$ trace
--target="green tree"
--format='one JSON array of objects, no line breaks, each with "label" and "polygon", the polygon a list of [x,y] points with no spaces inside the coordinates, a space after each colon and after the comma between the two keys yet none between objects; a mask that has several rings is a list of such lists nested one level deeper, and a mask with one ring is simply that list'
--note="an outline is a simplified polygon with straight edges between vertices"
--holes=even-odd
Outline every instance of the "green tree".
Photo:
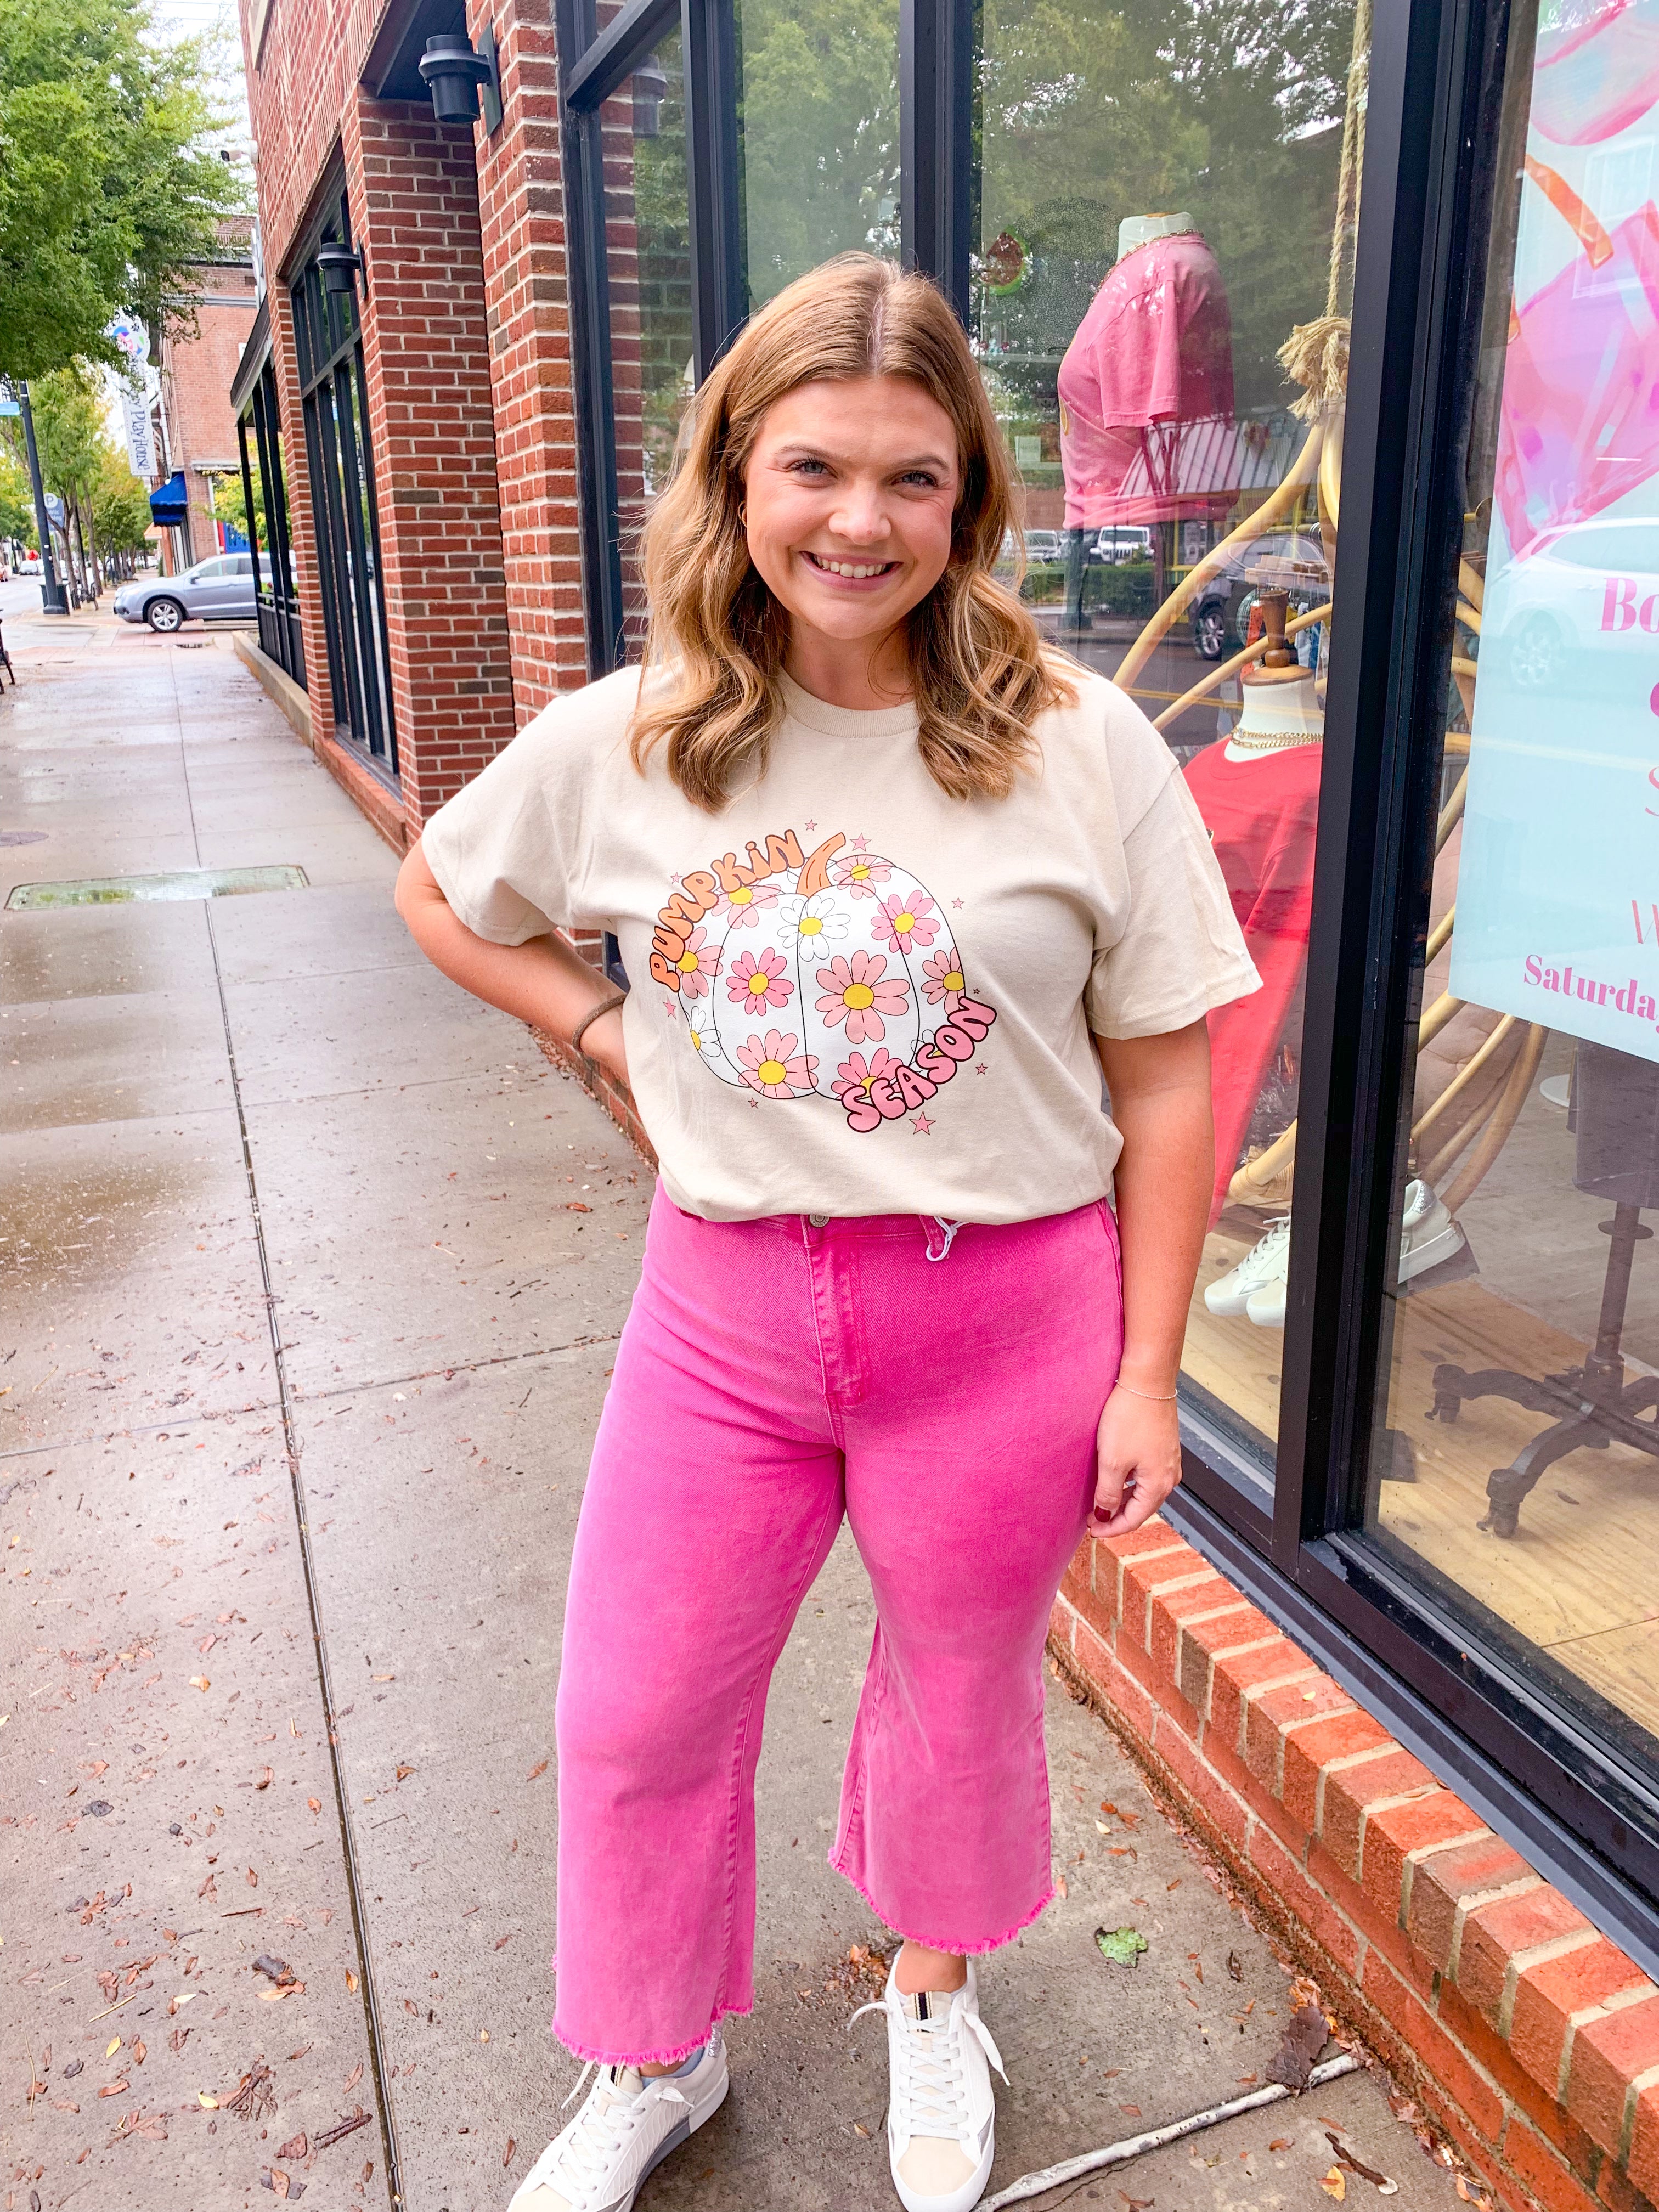
[{"label": "green tree", "polygon": [[167,323],[188,325],[199,280],[192,265],[216,251],[220,221],[245,204],[245,185],[202,141],[225,120],[212,107],[204,42],[157,43],[145,0],[0,0],[0,374],[37,378],[76,360],[117,362],[106,329],[119,308],[137,314],[157,337]]},{"label": "green tree", "polygon": [[90,486],[88,504],[98,544],[105,554],[125,557],[139,554],[145,549],[151,518],[146,489],[132,473],[126,455],[106,443],[100,451]]},{"label": "green tree", "polygon": [[0,445],[0,541],[35,546],[37,533],[30,486],[26,471],[9,448]]}]

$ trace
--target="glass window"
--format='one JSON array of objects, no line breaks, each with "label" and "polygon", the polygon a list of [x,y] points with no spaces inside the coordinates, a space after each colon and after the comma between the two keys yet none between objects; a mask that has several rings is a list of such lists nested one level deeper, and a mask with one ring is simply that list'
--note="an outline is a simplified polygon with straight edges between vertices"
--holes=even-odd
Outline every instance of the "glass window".
[{"label": "glass window", "polygon": [[796,276],[844,250],[860,250],[897,259],[899,250],[898,0],[817,0],[807,9],[790,0],[741,0],[738,11],[743,185],[740,198],[750,309],[763,304]]},{"label": "glass window", "polygon": [[1043,0],[981,0],[978,239],[972,263],[972,338],[1024,488],[1024,596],[1055,641],[1129,690],[1164,733],[1203,812],[1264,988],[1212,1018],[1218,1170],[1212,1227],[1188,1336],[1187,1394],[1267,1463],[1275,1438],[1301,1051],[1301,1027],[1340,489],[1343,388],[1364,130],[1369,10],[1346,0],[1273,0],[1250,15],[1250,36],[1211,0],[1124,0],[1056,9]]},{"label": "glass window", "polygon": [[636,659],[643,641],[644,609],[633,554],[647,503],[666,482],[682,419],[693,390],[693,323],[681,40],[678,30],[664,39],[599,112],[605,184],[611,372],[625,617],[624,655]]},{"label": "glass window", "polygon": [[1418,880],[1419,945],[1398,1125],[1397,1263],[1384,1307],[1389,1338],[1364,1516],[1370,1535],[1473,1632],[1496,1646],[1652,1782],[1659,1762],[1659,1258],[1650,1248],[1659,1199],[1659,728],[1654,641],[1659,635],[1659,380],[1647,304],[1659,283],[1659,240],[1652,210],[1659,125],[1654,76],[1631,63],[1626,15],[1607,0],[1534,2],[1512,17],[1466,459],[1462,550],[1443,603],[1442,712],[1428,732],[1435,805]]}]

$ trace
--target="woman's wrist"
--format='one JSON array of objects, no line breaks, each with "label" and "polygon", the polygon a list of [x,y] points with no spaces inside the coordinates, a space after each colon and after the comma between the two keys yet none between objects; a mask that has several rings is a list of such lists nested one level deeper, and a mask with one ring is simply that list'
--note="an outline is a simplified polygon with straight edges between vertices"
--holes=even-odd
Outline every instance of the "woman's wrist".
[{"label": "woman's wrist", "polygon": [[1139,1395],[1158,1398],[1173,1398],[1177,1391],[1180,1371],[1179,1355],[1137,1354],[1126,1351],[1120,1363],[1117,1382]]}]

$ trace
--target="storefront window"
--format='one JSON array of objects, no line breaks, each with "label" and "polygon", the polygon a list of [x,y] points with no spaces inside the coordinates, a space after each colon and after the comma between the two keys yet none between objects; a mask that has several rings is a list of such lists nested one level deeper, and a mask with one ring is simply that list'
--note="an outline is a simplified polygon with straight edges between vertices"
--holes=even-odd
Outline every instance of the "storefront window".
[{"label": "storefront window", "polygon": [[1264,988],[1212,1019],[1218,1170],[1212,1221],[1186,1347],[1188,1395],[1268,1462],[1276,1434],[1305,970],[1339,496],[1342,398],[1365,106],[1369,7],[1271,5],[1243,40],[1201,5],[1052,9],[1038,0],[983,0],[978,74],[981,159],[971,334],[1024,486],[1024,596],[1059,644],[1127,688],[1166,735],[1207,823]]},{"label": "storefront window", "polygon": [[750,308],[761,306],[795,277],[839,252],[860,250],[896,259],[899,251],[898,0],[819,0],[805,10],[786,0],[743,0],[738,10],[744,248]]},{"label": "storefront window", "polygon": [[1659,1765],[1659,1291],[1650,1217],[1659,1204],[1659,367],[1651,331],[1659,286],[1659,106],[1653,70],[1630,46],[1635,10],[1547,0],[1513,15],[1467,464],[1462,555],[1444,611],[1444,711],[1432,732],[1438,817],[1420,888],[1423,939],[1411,1016],[1396,1196],[1400,1262],[1387,1304],[1391,1344],[1366,1516],[1373,1536],[1456,1617],[1547,1686],[1650,1780]]},{"label": "storefront window", "polygon": [[306,680],[295,567],[290,538],[283,447],[274,365],[267,357],[239,418],[238,433],[245,506],[256,566],[257,617],[262,650],[304,689]]},{"label": "storefront window", "polygon": [[625,614],[623,641],[626,656],[635,659],[643,644],[644,610],[635,556],[647,505],[666,483],[680,424],[693,389],[693,326],[681,40],[678,30],[660,42],[599,112],[606,177],[608,286],[618,512]]}]

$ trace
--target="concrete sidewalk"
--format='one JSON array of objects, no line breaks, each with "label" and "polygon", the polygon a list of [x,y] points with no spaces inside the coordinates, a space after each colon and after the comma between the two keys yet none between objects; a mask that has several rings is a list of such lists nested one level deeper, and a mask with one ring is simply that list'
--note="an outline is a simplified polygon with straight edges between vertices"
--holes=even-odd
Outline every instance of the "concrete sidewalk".
[{"label": "concrete sidewalk", "polygon": [[[18,883],[292,862],[307,890],[0,915],[3,1331],[0,1350],[0,2152],[5,2211],[212,2212],[309,2193],[319,2212],[399,2200],[413,2212],[498,2212],[550,2133],[577,2069],[549,2039],[555,1823],[551,1725],[564,1578],[590,1443],[637,1265],[651,1178],[605,1115],[507,1019],[470,1003],[422,963],[391,911],[394,860],[217,635],[157,639],[99,616],[28,620],[31,586],[0,599],[22,687],[0,702],[0,901]],[[1233,2095],[1263,2075],[1288,2017],[1286,1972],[1160,1814],[1100,1723],[1054,1688],[1049,1717],[1056,1856],[1068,1894],[983,1972],[984,2003],[1008,2066],[994,2184]],[[887,2208],[882,2024],[845,2025],[879,1983],[863,1954],[889,1939],[823,1861],[872,1621],[867,1585],[844,1536],[805,1605],[774,1684],[760,1782],[761,1969],[755,2017],[731,2024],[734,2092],[719,2117],[641,2192],[641,2208]],[[1081,2187],[1075,2202],[1189,2208],[1322,2208],[1333,2132],[1417,2207],[1457,2201],[1369,2072]],[[1136,1925],[1150,1945],[1134,1973],[1106,1964],[1091,1940],[1100,1925]]]}]

